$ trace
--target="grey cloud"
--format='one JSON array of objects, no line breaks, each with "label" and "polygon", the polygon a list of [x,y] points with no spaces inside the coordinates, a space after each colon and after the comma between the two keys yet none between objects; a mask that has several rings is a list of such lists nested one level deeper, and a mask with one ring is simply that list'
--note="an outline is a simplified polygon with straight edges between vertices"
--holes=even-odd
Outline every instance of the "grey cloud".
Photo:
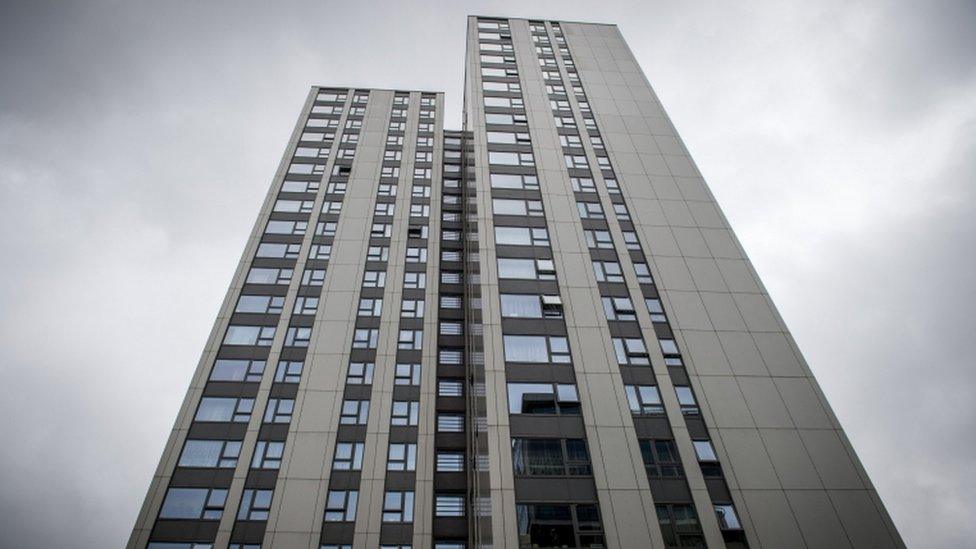
[{"label": "grey cloud", "polygon": [[251,225],[308,88],[313,83],[446,90],[448,125],[460,126],[464,15],[475,13],[617,22],[731,220],[823,387],[910,547],[968,546],[975,533],[966,512],[976,505],[968,458],[976,450],[973,388],[974,227],[972,174],[976,172],[976,84],[973,3],[769,3],[762,5],[722,3],[667,6],[637,2],[494,3],[347,2],[243,3],[8,2],[0,6],[0,236],[5,268],[0,271],[0,409],[5,450],[0,457],[0,545],[12,547],[113,547],[124,543]]}]

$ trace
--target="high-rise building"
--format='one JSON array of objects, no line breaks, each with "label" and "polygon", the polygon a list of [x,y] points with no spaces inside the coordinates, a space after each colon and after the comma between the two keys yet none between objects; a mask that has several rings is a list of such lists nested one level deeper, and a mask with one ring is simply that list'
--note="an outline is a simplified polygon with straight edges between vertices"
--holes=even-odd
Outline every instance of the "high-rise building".
[{"label": "high-rise building", "polygon": [[905,547],[896,529],[776,309],[616,26],[473,16],[468,21],[463,132],[443,130],[443,93],[315,86],[309,94],[211,334],[129,542],[136,549],[595,547],[754,547],[782,548]]}]

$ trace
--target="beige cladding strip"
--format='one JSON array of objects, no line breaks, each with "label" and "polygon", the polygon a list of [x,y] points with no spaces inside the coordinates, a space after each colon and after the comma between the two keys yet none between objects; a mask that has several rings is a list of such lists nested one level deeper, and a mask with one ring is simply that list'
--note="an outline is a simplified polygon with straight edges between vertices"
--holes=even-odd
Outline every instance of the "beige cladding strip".
[{"label": "beige cladding strip", "polygon": [[430,214],[428,220],[428,254],[426,290],[425,295],[424,338],[421,363],[420,405],[418,427],[413,530],[413,547],[429,547],[433,545],[432,524],[434,463],[436,458],[435,437],[438,337],[439,286],[443,169],[444,133],[443,129],[444,93],[437,93],[435,97],[435,113],[430,205]]},{"label": "beige cladding strip", "polygon": [[[590,165],[600,199],[628,289],[648,352],[651,356],[655,376],[671,429],[706,539],[711,544],[724,544],[694,448],[678,402],[670,376],[647,308],[643,306],[644,300],[629,251],[625,248],[622,252],[617,249],[618,243],[624,242],[622,230],[597,160],[597,156],[590,140],[581,138]],[[584,120],[576,95],[567,91],[567,96],[576,119]],[[645,252],[654,280],[658,280],[646,243],[638,236],[642,248]],[[557,53],[556,57],[560,72],[564,79],[568,78],[568,72],[561,54]],[[626,188],[621,185],[620,190],[628,208]],[[612,157],[612,152],[608,146],[607,151],[612,166],[616,165]],[[569,37],[563,29],[569,52]],[[607,137],[598,131],[605,144]],[[577,72],[584,90],[583,77]],[[617,397],[627,399],[625,393]],[[597,113],[594,109],[594,122]]]},{"label": "beige cladding strip", "polygon": [[[347,323],[345,337],[340,339],[328,330],[330,316],[349,313],[341,298],[359,289],[344,277],[335,274],[343,268],[342,254],[350,254],[349,246],[363,246],[355,236],[349,241],[337,230],[314,324],[303,373],[299,385],[285,450],[278,476],[265,533],[265,544],[279,546],[295,544],[295,538],[303,538],[309,547],[317,547],[323,521],[324,501],[337,430],[335,418],[341,405],[341,389],[335,382],[343,377],[345,364],[324,360],[319,347],[340,345],[342,357],[349,357],[351,323]],[[348,207],[357,196],[353,182],[368,160],[361,149],[371,111],[376,108],[370,97],[359,137],[338,226],[349,225],[354,221]],[[324,199],[324,194],[316,199],[313,228],[317,222]],[[339,124],[344,131],[350,105],[348,103]],[[356,89],[348,89],[348,102],[356,95]],[[306,512],[309,507],[317,510],[312,513]],[[329,167],[335,164],[331,155]],[[336,149],[341,139],[337,134]],[[327,169],[326,177],[330,177],[331,169]]]},{"label": "beige cladding strip", "polygon": [[[404,137],[393,219],[380,324],[380,335],[374,361],[375,365],[359,494],[359,504],[355,529],[354,548],[378,546],[383,506],[387,455],[399,328],[400,308],[403,291],[403,277],[407,244],[407,225],[409,221],[410,192],[406,192],[412,177],[419,107],[419,101],[411,97]],[[390,94],[391,104],[395,95]]]},{"label": "beige cladding strip", "polygon": [[[585,426],[602,522],[608,545],[626,546],[625,542],[650,545],[655,544],[655,529],[647,525],[656,520],[649,487],[626,402],[610,339],[609,328],[598,307],[597,285],[593,271],[589,267],[589,251],[585,249],[582,225],[576,212],[573,192],[564,163],[540,65],[528,21],[512,24],[514,40],[517,29],[528,38],[522,43],[515,41],[530,127],[539,128],[532,135],[543,203],[550,225],[553,258],[562,268],[557,268],[568,336],[573,355]],[[608,390],[618,394],[613,412],[601,410],[596,404]],[[626,458],[621,457],[619,444],[624,444]],[[635,506],[641,519],[635,522]]]}]

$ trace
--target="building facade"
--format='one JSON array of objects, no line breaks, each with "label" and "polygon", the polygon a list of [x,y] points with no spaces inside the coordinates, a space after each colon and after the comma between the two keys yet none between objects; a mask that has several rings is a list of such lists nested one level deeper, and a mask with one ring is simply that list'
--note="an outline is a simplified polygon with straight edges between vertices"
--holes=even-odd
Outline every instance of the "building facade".
[{"label": "building facade", "polygon": [[901,538],[772,302],[616,26],[470,16],[467,35],[464,130],[443,130],[443,94],[436,92],[314,87],[310,92],[214,327],[130,538],[130,549],[588,547],[904,547]]}]

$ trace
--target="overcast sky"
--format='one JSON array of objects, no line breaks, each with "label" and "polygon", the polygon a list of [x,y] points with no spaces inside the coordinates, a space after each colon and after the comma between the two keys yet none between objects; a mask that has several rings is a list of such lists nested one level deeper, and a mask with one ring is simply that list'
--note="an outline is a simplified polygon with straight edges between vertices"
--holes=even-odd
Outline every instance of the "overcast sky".
[{"label": "overcast sky", "polygon": [[767,3],[535,2],[439,2],[52,2],[25,0],[0,4],[0,358],[0,546],[102,548],[121,546],[126,540],[228,284],[309,86],[325,85],[444,90],[449,127],[459,128],[465,16],[475,13],[617,23],[724,209],[814,371],[909,547],[971,547],[974,537],[976,421],[976,328],[974,324],[976,248],[976,2],[891,3],[776,1]]}]

